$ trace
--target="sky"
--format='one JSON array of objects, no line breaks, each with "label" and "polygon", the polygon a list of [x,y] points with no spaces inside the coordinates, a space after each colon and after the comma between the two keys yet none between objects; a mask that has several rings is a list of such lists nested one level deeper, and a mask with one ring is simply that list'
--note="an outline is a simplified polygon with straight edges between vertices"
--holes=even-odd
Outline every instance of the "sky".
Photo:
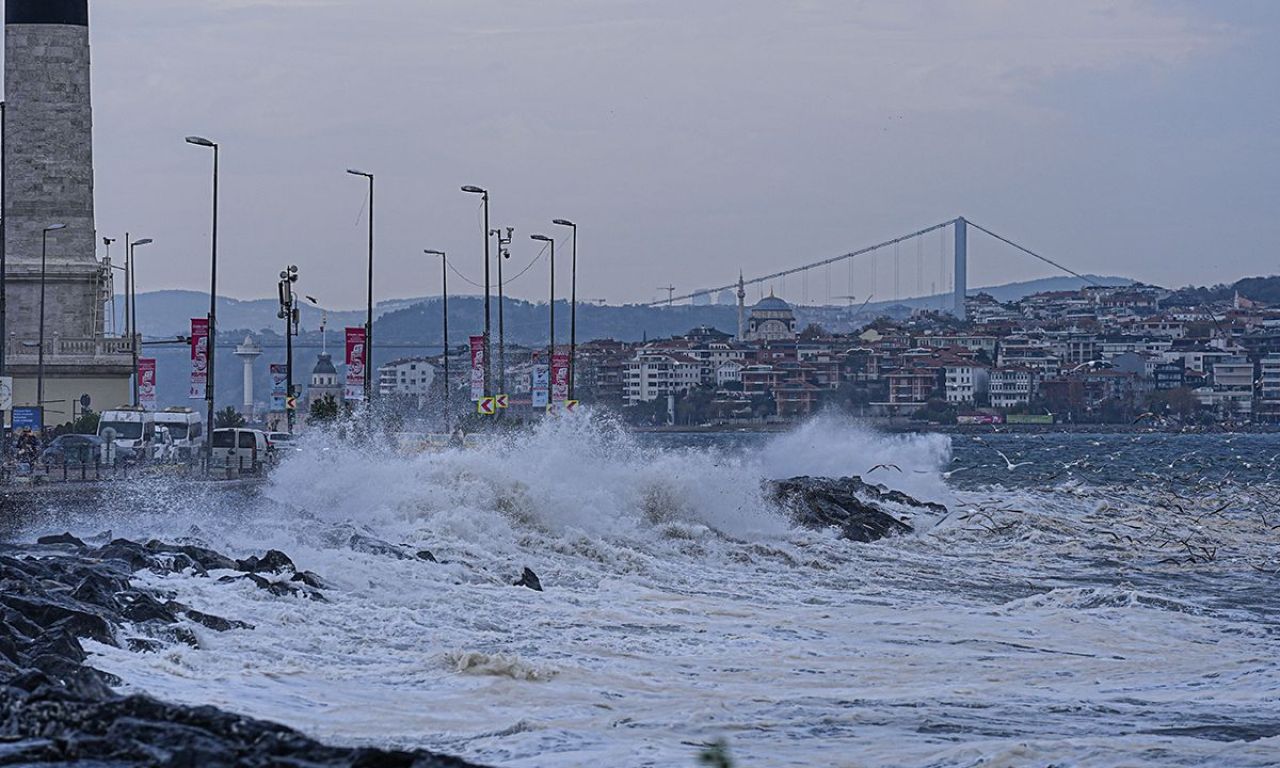
[{"label": "sky", "polygon": [[[445,249],[455,267],[450,292],[474,293],[483,271],[481,202],[458,187],[475,184],[492,190],[492,226],[517,229],[507,270],[509,295],[543,301],[549,292],[547,258],[530,234],[556,235],[558,291],[568,290],[568,235],[549,220],[568,217],[580,225],[578,297],[615,303],[658,300],[668,284],[683,293],[826,258],[962,215],[1082,272],[1122,275],[1174,287],[1280,272],[1280,3],[1257,1],[1056,0],[635,0],[115,0],[91,3],[98,228],[103,236],[154,237],[156,244],[139,253],[139,289],[208,289],[210,153],[182,142],[185,135],[202,134],[222,144],[220,293],[241,298],[272,296],[279,269],[296,263],[302,291],[333,307],[359,307],[365,295],[367,188],[347,167],[376,174],[376,294],[380,299],[438,294],[440,265],[422,250]],[[789,299],[894,293],[890,253],[866,261],[770,287]],[[971,286],[1052,275],[1047,267],[979,235],[971,235]],[[946,243],[938,235],[900,248],[899,294],[946,282]]]}]

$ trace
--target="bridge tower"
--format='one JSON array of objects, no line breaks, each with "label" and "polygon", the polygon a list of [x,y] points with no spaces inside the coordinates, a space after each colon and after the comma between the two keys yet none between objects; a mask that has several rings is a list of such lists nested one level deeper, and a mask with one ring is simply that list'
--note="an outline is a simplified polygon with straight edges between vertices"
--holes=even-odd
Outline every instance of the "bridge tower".
[{"label": "bridge tower", "polygon": [[967,220],[961,217],[954,221],[954,260],[954,304],[953,311],[956,317],[963,319],[967,318],[966,302],[967,290]]}]

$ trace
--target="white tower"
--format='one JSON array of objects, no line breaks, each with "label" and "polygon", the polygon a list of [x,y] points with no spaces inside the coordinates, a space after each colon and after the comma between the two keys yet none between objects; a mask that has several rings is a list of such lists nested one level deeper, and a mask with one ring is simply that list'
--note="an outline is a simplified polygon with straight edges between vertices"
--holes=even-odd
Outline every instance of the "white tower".
[{"label": "white tower", "polygon": [[235,354],[243,363],[243,385],[244,391],[243,414],[247,420],[254,421],[254,396],[253,391],[255,360],[263,354],[262,348],[256,344],[251,336],[246,336],[244,342],[236,348]]}]

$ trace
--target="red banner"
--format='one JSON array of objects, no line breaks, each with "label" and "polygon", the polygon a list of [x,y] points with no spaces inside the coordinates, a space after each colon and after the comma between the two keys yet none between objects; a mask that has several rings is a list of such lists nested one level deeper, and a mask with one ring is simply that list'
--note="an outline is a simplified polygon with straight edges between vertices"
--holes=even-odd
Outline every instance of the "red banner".
[{"label": "red banner", "polygon": [[471,367],[470,374],[470,393],[472,402],[479,402],[485,395],[485,336],[470,336]]},{"label": "red banner", "polygon": [[569,398],[569,354],[557,353],[552,356],[551,377],[551,399],[553,404],[560,404],[566,402]]},{"label": "red banner", "polygon": [[155,410],[157,403],[156,383],[157,363],[156,359],[139,359],[137,371],[139,403],[144,409]]},{"label": "red banner", "polygon": [[192,318],[191,323],[191,359],[192,365],[189,392],[189,398],[199,400],[206,398],[208,377],[207,355],[209,335],[209,318]]},{"label": "red banner", "polygon": [[362,327],[346,328],[346,374],[345,399],[351,401],[362,401],[365,397],[364,386],[366,367],[368,363],[367,354],[367,340],[366,329]]}]

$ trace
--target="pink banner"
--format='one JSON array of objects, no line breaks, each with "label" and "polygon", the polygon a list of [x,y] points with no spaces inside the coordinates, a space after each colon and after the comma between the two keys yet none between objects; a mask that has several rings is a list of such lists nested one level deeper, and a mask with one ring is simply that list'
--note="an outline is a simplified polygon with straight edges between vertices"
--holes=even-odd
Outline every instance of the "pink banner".
[{"label": "pink banner", "polygon": [[367,361],[367,340],[366,329],[359,327],[346,329],[346,374],[345,399],[351,401],[361,401],[365,399],[364,384]]},{"label": "pink banner", "polygon": [[157,361],[153,359],[139,359],[137,372],[138,382],[139,403],[144,409],[155,410],[157,403],[156,383],[157,369]]},{"label": "pink banner", "polygon": [[569,397],[569,354],[557,353],[552,357],[551,378],[551,399],[553,404],[560,404],[566,402]]},{"label": "pink banner", "polygon": [[191,359],[192,365],[189,392],[189,398],[199,400],[206,398],[208,377],[207,355],[209,335],[209,320],[205,318],[192,318],[191,323]]},{"label": "pink banner", "polygon": [[471,365],[470,376],[470,386],[471,400],[478,403],[485,395],[485,336],[470,336]]}]

